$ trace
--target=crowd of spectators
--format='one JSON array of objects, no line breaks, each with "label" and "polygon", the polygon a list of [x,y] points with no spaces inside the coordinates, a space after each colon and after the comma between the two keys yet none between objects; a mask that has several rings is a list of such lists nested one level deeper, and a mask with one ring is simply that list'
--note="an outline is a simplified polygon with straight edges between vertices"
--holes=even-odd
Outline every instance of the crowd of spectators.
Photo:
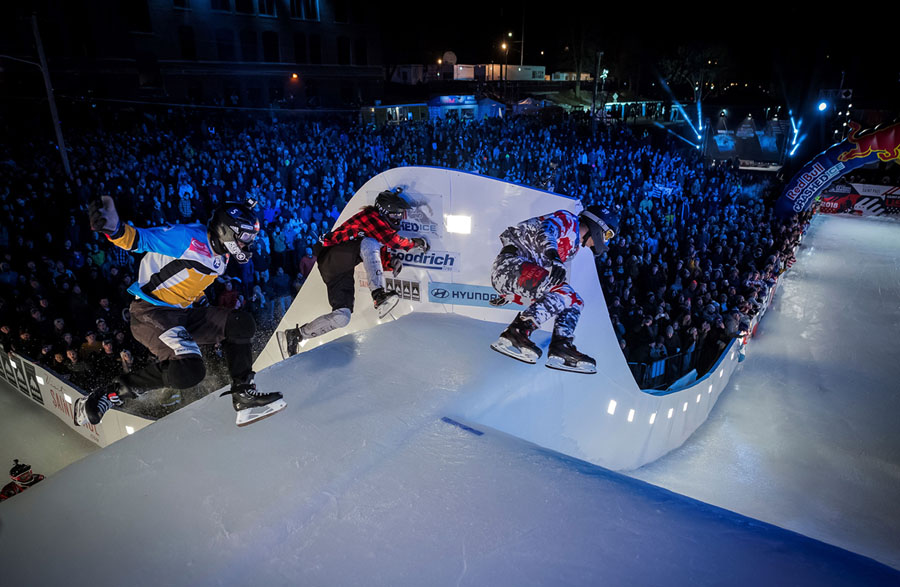
[{"label": "crowd of spectators", "polygon": [[691,149],[624,125],[605,126],[592,135],[590,121],[574,114],[549,120],[534,116],[477,121],[433,120],[379,128],[338,120],[290,121],[233,114],[213,116],[173,112],[116,120],[69,136],[72,179],[60,173],[55,152],[40,142],[0,145],[0,345],[39,362],[79,386],[88,388],[150,360],[144,348],[133,340],[128,328],[129,288],[137,267],[137,257],[115,247],[89,229],[85,212],[88,201],[106,193],[114,197],[121,218],[139,227],[206,220],[219,201],[250,197],[258,200],[262,227],[251,263],[229,265],[225,275],[206,292],[211,304],[252,310],[266,339],[315,265],[311,246],[331,225],[357,188],[377,173],[401,165],[428,165],[455,168],[543,188],[620,210],[620,233],[597,267],[624,356],[637,365],[689,353],[699,371],[707,370],[730,338],[742,335],[780,272],[784,269],[805,226],[802,219],[777,220],[768,196],[773,181],[722,165],[710,167]]}]

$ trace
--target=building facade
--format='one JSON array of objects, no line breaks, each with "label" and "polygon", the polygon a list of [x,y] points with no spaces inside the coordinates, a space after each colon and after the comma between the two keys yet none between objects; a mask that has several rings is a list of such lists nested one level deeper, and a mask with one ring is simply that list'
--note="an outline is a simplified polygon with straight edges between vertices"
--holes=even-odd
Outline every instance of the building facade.
[{"label": "building facade", "polygon": [[383,87],[381,44],[375,4],[358,0],[38,0],[29,8],[7,2],[0,10],[4,40],[0,40],[0,53],[26,57],[36,54],[30,11],[35,9],[54,84],[59,94],[87,94],[97,99],[141,99],[248,107],[357,107],[380,98]]}]

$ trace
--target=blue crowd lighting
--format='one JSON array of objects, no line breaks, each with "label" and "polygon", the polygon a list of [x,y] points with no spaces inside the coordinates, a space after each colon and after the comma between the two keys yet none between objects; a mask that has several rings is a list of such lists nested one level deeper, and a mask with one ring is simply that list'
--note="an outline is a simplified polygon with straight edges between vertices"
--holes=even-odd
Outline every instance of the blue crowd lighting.
[{"label": "blue crowd lighting", "polygon": [[[660,77],[660,82],[662,87],[672,100],[673,106],[677,112],[679,112],[684,119],[698,138],[701,138],[698,130],[693,123],[678,100],[674,96],[665,80]],[[698,100],[698,110],[700,106]]]}]

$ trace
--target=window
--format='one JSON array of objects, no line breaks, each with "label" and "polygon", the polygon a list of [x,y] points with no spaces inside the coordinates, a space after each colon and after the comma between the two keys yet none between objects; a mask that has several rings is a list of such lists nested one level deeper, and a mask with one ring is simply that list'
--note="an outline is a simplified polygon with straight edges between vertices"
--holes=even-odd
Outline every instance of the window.
[{"label": "window", "polygon": [[210,5],[213,10],[231,11],[231,5],[230,0],[210,0]]},{"label": "window", "polygon": [[333,4],[334,8],[334,21],[338,23],[348,23],[350,20],[350,9],[349,0],[335,0]]},{"label": "window", "polygon": [[233,30],[228,29],[216,29],[215,34],[218,57],[219,61],[235,61],[235,47]]},{"label": "window", "polygon": [[240,34],[241,55],[243,61],[258,61],[258,55],[257,36],[255,30],[243,30]]},{"label": "window", "polygon": [[263,60],[267,62],[280,62],[278,33],[274,31],[264,31],[262,34],[263,56]]},{"label": "window", "polygon": [[290,0],[290,9],[291,17],[309,20],[319,20],[318,4],[318,0]]},{"label": "window", "polygon": [[270,104],[279,102],[284,99],[284,90],[283,86],[278,86],[274,85],[269,87],[269,100]]},{"label": "window", "polygon": [[354,47],[354,64],[362,66],[368,65],[367,50],[367,39],[360,39],[355,42]]},{"label": "window", "polygon": [[350,65],[350,41],[348,37],[341,36],[337,38],[338,60],[338,65]]},{"label": "window", "polygon": [[312,34],[309,38],[309,42],[310,46],[309,49],[310,63],[315,64],[322,64],[322,49],[321,36],[318,34]]},{"label": "window", "polygon": [[251,107],[259,107],[264,106],[263,101],[263,95],[261,87],[250,87],[247,91],[248,100]]},{"label": "window", "polygon": [[128,27],[128,30],[134,32],[144,32],[148,33],[152,32],[150,15],[147,0],[136,0],[121,4]]},{"label": "window", "polygon": [[307,63],[307,50],[306,37],[304,33],[294,33],[294,59],[296,63],[301,64]]},{"label": "window", "polygon": [[235,0],[235,11],[239,13],[248,14],[254,14],[254,4],[253,0]]},{"label": "window", "polygon": [[188,60],[197,60],[196,43],[193,27],[189,26],[178,26],[178,32],[179,44],[182,58]]},{"label": "window", "polygon": [[258,0],[258,14],[272,16],[276,16],[276,4],[275,0]]}]

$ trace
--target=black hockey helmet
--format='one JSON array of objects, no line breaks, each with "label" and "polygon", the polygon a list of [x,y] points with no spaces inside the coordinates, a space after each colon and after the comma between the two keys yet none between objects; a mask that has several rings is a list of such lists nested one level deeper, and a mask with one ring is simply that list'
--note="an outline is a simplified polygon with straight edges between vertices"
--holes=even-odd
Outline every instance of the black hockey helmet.
[{"label": "black hockey helmet", "polygon": [[14,466],[10,469],[9,474],[13,481],[20,485],[27,485],[31,483],[33,475],[32,474],[32,469],[30,465],[24,463],[20,463],[18,459],[14,459]]},{"label": "black hockey helmet", "polygon": [[256,202],[251,200],[246,203],[236,202],[225,202],[215,209],[207,225],[210,242],[215,253],[220,255],[230,253],[238,263],[246,263],[252,255],[251,244],[256,237],[260,229],[259,221],[256,214],[253,210]]},{"label": "black hockey helmet", "polygon": [[614,237],[618,228],[619,220],[618,215],[605,208],[596,206],[590,206],[581,212],[579,216],[579,221],[587,225],[588,231],[581,243],[583,247],[589,235],[593,239],[593,243],[592,249],[595,256],[601,256],[608,248],[607,243]]},{"label": "black hockey helmet", "polygon": [[391,225],[396,227],[399,223],[403,216],[404,211],[414,207],[401,195],[402,188],[396,188],[393,190],[386,190],[379,193],[375,200],[375,207],[381,215],[385,217]]}]

